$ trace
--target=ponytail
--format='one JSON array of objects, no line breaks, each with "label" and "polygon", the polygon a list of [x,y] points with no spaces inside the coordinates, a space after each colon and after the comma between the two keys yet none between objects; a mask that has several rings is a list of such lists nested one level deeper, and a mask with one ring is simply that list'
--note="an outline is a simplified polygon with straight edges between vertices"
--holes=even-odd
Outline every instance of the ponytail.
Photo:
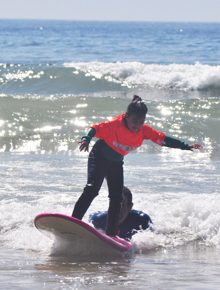
[{"label": "ponytail", "polygon": [[133,102],[138,101],[142,101],[141,97],[137,96],[139,95],[134,95],[132,101]]},{"label": "ponytail", "polygon": [[148,109],[146,105],[138,95],[134,95],[132,100],[130,104],[128,105],[126,113],[129,117],[130,116],[133,114],[141,118],[141,117],[145,117],[148,111]]}]

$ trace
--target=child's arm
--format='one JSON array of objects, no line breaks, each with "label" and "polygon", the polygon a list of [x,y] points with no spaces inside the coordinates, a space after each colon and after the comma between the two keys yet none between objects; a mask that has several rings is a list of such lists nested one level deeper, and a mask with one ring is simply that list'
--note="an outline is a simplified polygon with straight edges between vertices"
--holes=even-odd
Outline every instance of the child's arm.
[{"label": "child's arm", "polygon": [[201,144],[196,144],[198,143],[190,145],[184,142],[169,136],[166,136],[163,143],[163,146],[174,148],[178,148],[184,150],[189,150],[193,151],[195,149],[200,149],[202,148]]},{"label": "child's arm", "polygon": [[80,143],[80,148],[79,146],[80,151],[89,151],[89,144],[91,140],[95,135],[96,134],[96,130],[92,127],[91,126],[81,139],[83,141],[78,142],[79,145]]}]

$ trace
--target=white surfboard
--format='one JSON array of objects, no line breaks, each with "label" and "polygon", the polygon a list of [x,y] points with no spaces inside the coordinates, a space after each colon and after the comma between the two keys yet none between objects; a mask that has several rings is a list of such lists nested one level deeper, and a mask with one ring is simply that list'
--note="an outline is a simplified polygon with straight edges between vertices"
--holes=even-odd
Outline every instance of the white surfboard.
[{"label": "white surfboard", "polygon": [[122,253],[126,251],[131,248],[132,244],[124,239],[111,237],[103,233],[86,223],[82,221],[72,217],[60,214],[45,213],[39,215],[35,217],[34,223],[37,229],[50,238],[54,240],[64,240],[70,242],[72,246],[77,245],[83,245],[83,244],[87,247],[92,247],[97,249],[103,252],[110,253]]}]

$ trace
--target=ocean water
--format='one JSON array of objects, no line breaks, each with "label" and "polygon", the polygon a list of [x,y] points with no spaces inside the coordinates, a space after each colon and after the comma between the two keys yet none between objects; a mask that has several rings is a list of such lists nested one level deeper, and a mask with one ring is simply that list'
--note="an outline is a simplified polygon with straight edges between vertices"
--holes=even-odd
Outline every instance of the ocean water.
[{"label": "ocean water", "polygon": [[[0,213],[0,284],[3,289],[189,289],[219,289],[220,257],[220,87],[220,23],[210,23],[89,22],[0,20]],[[162,147],[147,141],[136,151],[126,156],[124,168],[125,184],[133,191],[134,208],[148,213],[152,218],[154,231],[139,232],[132,238],[133,252],[115,257],[96,254],[82,248],[77,252],[72,248],[50,240],[35,228],[33,222],[36,215],[49,212],[71,215],[74,204],[81,193],[86,181],[87,161],[88,153],[80,153],[77,144],[87,127],[125,112],[133,94],[138,94],[146,101],[148,108],[146,123],[158,130],[189,143],[201,143],[204,148],[192,152]],[[104,183],[99,196],[95,199],[84,218],[87,223],[90,213],[108,208],[107,187]]]}]

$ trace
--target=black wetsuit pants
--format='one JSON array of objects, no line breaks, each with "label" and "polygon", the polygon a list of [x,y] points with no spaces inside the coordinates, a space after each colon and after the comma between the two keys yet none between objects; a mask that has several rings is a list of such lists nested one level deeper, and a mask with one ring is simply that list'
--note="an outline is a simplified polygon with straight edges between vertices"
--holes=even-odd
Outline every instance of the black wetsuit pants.
[{"label": "black wetsuit pants", "polygon": [[98,194],[105,177],[107,182],[109,193],[109,205],[107,221],[106,230],[106,234],[114,237],[117,233],[117,228],[121,209],[121,205],[123,198],[122,194],[123,188],[123,161],[115,162],[110,161],[105,158],[102,153],[101,147],[106,145],[103,140],[98,140],[91,151],[89,155],[88,164],[88,172],[87,183],[82,194],[76,203],[72,215],[74,217],[80,219],[83,217],[90,205],[93,200]]}]

